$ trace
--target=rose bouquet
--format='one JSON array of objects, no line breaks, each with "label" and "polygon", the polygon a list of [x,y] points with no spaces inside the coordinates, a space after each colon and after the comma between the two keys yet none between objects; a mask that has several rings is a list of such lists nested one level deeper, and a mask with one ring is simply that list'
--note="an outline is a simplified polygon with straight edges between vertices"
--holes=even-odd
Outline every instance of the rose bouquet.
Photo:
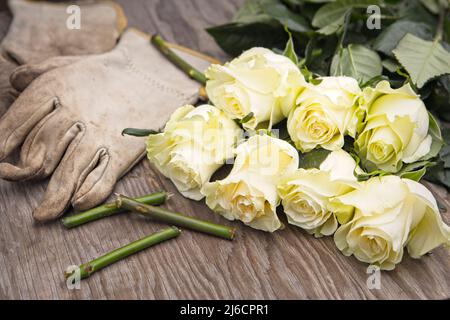
[{"label": "rose bouquet", "polygon": [[[356,74],[322,75],[309,71],[304,60],[298,58],[291,33],[287,29],[288,41],[284,52],[260,47],[250,48],[231,61],[222,65],[212,64],[206,72],[203,80],[210,105],[183,106],[174,113],[162,132],[151,134],[147,141],[148,158],[164,175],[170,178],[183,196],[196,200],[204,198],[207,206],[228,220],[238,220],[250,227],[271,233],[284,227],[279,215],[284,214],[289,224],[303,229],[316,237],[333,236],[336,246],[343,254],[355,256],[359,260],[390,271],[401,261],[405,247],[411,257],[418,258],[441,245],[450,246],[450,227],[443,222],[435,199],[429,190],[419,182],[429,168],[436,164],[443,142],[441,131],[437,121],[427,108],[411,78],[401,83],[376,76],[364,81]],[[226,164],[232,165],[226,178],[217,179],[214,174]],[[201,78],[194,69],[189,74]],[[341,60],[345,52],[341,47]]]}]

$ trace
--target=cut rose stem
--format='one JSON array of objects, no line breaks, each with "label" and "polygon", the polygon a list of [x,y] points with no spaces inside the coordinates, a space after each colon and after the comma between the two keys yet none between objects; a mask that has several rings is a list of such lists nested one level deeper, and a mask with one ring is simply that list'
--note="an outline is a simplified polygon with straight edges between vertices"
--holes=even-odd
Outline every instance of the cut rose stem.
[{"label": "cut rose stem", "polygon": [[235,237],[235,228],[229,227],[198,219],[183,215],[179,213],[175,213],[162,208],[140,203],[132,199],[122,195],[117,195],[116,202],[117,207],[129,210],[154,219],[158,221],[164,222],[178,226],[223,238],[231,240]]},{"label": "cut rose stem", "polygon": [[163,38],[159,35],[153,35],[151,38],[151,42],[166,58],[190,77],[198,82],[204,86],[206,83],[206,78],[204,74],[196,69],[180,57],[173,51],[168,47]]},{"label": "cut rose stem", "polygon": [[[81,213],[68,216],[61,219],[62,222],[65,227],[70,228],[76,227],[83,224],[106,217],[119,213],[126,211],[126,210],[117,207],[116,202],[112,202]],[[170,196],[170,194],[166,192],[158,192],[150,194],[140,197],[134,198],[135,201],[148,204],[155,205],[160,205],[164,203]]]},{"label": "cut rose stem", "polygon": [[[94,273],[118,261],[147,248],[165,241],[179,236],[181,232],[177,227],[170,227],[131,243],[115,250],[89,262],[79,266],[80,276],[81,279],[89,277]],[[74,271],[64,273],[66,279],[71,276],[74,275],[77,270],[72,270]]]}]

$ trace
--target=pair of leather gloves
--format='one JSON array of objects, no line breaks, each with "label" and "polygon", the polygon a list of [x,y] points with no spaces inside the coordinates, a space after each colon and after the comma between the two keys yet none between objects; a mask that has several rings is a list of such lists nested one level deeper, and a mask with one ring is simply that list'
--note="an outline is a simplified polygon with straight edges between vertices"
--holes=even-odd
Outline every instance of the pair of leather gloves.
[{"label": "pair of leather gloves", "polygon": [[[145,143],[141,139],[121,136],[122,130],[127,127],[139,127],[157,130],[163,127],[172,112],[183,104],[194,103],[197,99],[200,86],[175,67],[150,44],[149,36],[134,29],[125,30],[126,20],[122,11],[118,5],[109,1],[81,4],[81,30],[70,30],[66,26],[68,4],[29,1],[25,0],[10,0],[9,5],[14,17],[8,33],[1,43],[0,73],[0,114],[7,109],[0,120],[0,178],[13,181],[20,181],[45,178],[52,175],[42,202],[33,213],[35,220],[44,221],[57,218],[72,204],[76,210],[87,210],[103,202],[111,193],[117,181],[145,155]],[[182,57],[200,70],[205,70],[212,61],[178,46],[174,49]],[[19,164],[3,162],[14,150],[21,146]]]}]

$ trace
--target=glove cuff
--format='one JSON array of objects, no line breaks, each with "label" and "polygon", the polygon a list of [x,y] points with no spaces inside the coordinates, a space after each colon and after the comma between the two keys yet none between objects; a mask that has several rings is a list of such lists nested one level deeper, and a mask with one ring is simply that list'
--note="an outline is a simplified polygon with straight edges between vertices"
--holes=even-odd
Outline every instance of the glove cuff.
[{"label": "glove cuff", "polygon": [[56,56],[95,54],[99,54],[113,49],[120,35],[126,27],[127,20],[121,7],[112,0],[106,0],[93,3],[80,2],[81,14],[80,30],[72,30],[67,26],[70,16],[66,11],[68,7],[68,3],[54,3],[43,1],[17,0],[9,0],[9,6],[13,14],[13,19],[8,32],[1,45],[4,50],[20,64],[31,63],[38,63],[48,58]]}]

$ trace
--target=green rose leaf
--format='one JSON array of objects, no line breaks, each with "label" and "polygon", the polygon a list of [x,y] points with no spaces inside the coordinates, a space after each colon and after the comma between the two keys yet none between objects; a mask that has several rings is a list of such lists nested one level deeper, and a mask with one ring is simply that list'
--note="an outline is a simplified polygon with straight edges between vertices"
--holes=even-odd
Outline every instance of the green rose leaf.
[{"label": "green rose leaf", "polygon": [[401,177],[419,182],[426,173],[426,168],[421,168],[421,169],[414,171],[405,173],[405,174],[400,175]]},{"label": "green rose leaf", "polygon": [[440,75],[450,73],[450,52],[446,51],[438,41],[426,41],[408,33],[400,42],[393,52],[397,59],[408,72],[413,83],[420,89],[429,80]]},{"label": "green rose leaf", "polygon": [[429,84],[432,86],[430,95],[426,101],[426,105],[441,117],[444,121],[450,121],[450,75],[445,75],[440,77],[431,83]]},{"label": "green rose leaf", "polygon": [[286,33],[287,32],[289,39],[284,50],[283,55],[287,57],[296,65],[298,65],[299,64],[298,57],[295,51],[293,39],[292,40],[292,35],[288,28],[285,28]]},{"label": "green rose leaf", "polygon": [[295,7],[303,5],[303,3],[306,1],[302,0],[282,0],[282,2],[291,7]]},{"label": "green rose leaf", "polygon": [[442,130],[442,135],[445,141],[445,146],[440,150],[439,157],[437,165],[429,169],[425,177],[427,180],[444,185],[448,188],[450,188],[450,128],[446,128]]},{"label": "green rose leaf", "polygon": [[420,0],[420,1],[428,10],[434,14],[439,14],[439,13],[442,8],[441,6],[448,6],[448,3],[445,3],[446,0]]},{"label": "green rose leaf", "polygon": [[437,121],[433,115],[429,112],[429,133],[432,138],[432,142],[429,153],[421,160],[428,160],[433,158],[437,156],[442,148],[443,144],[444,146],[444,141],[442,135],[438,121]]},{"label": "green rose leaf", "polygon": [[300,5],[306,3],[324,3],[333,2],[337,0],[281,0],[284,2],[288,4],[293,4]]},{"label": "green rose leaf", "polygon": [[325,35],[330,35],[336,32],[343,26],[345,22],[345,18],[347,14],[350,14],[351,10],[352,9],[347,9],[349,10],[346,10],[342,16],[341,16],[336,20],[332,21],[327,25],[316,31],[319,33]]},{"label": "green rose leaf", "polygon": [[310,26],[306,19],[302,16],[289,10],[286,6],[280,3],[272,3],[275,1],[270,1],[262,6],[264,12],[274,19],[278,20],[282,25],[286,25],[290,30],[297,32],[306,32],[310,31]]},{"label": "green rose leaf", "polygon": [[420,38],[427,40],[431,40],[433,36],[433,32],[430,26],[424,23],[422,23],[404,20],[399,20],[392,24],[382,31],[378,37],[374,40],[373,47],[374,49],[392,57],[393,55],[392,51],[396,48],[398,44],[407,33],[410,33]]},{"label": "green rose leaf", "polygon": [[238,56],[245,50],[259,46],[269,48],[283,48],[287,40],[287,36],[282,27],[276,20],[271,22],[257,22],[248,24],[234,23],[227,24],[206,29],[208,33],[213,36],[216,41],[224,51],[233,56]]},{"label": "green rose leaf", "polygon": [[[417,181],[420,181],[427,172],[427,168],[432,167],[437,164],[434,162],[425,160],[409,164],[403,166],[403,168],[398,172],[394,174],[396,175],[405,178]],[[366,181],[371,178],[375,176],[379,176],[390,175],[391,173],[380,170],[376,170],[369,172],[364,171],[359,167],[357,167],[354,173],[356,178],[360,181]],[[360,158],[355,154],[351,154],[359,166],[361,162]]]},{"label": "green rose leaf", "polygon": [[[348,11],[352,9],[365,9],[371,5],[377,5],[381,6],[382,2],[381,0],[338,0],[324,5],[317,11],[313,18],[312,23],[313,27],[319,28],[321,33],[330,34],[338,30],[344,22],[344,18]],[[332,27],[328,27],[331,23]]]},{"label": "green rose leaf", "polygon": [[239,124],[243,124],[248,122],[254,117],[254,113],[252,112],[250,112],[250,113],[245,116],[245,117],[238,121]]},{"label": "green rose leaf", "polygon": [[324,149],[315,149],[311,151],[306,153],[300,153],[299,158],[300,168],[306,169],[315,168],[319,168],[322,163],[327,157],[330,153],[331,151]]},{"label": "green rose leaf", "polygon": [[244,6],[236,13],[232,23],[222,25],[206,29],[209,34],[213,36],[216,41],[224,51],[233,56],[237,56],[249,48],[259,46],[269,48],[283,48],[287,40],[287,35],[282,31],[285,24],[290,30],[302,33],[310,31],[310,27],[308,21],[302,16],[292,11],[278,0],[250,0],[245,2]]},{"label": "green rose leaf", "polygon": [[381,75],[383,67],[379,55],[374,51],[362,45],[351,44],[346,48],[342,49],[339,53],[334,56],[331,64],[330,73],[331,76],[350,76],[356,78],[360,83],[364,83],[375,77]]},{"label": "green rose leaf", "polygon": [[386,59],[382,61],[382,64],[385,69],[392,73],[395,73],[401,66],[395,61],[390,59]]},{"label": "green rose leaf", "polygon": [[404,0],[399,3],[397,12],[397,16],[401,17],[402,20],[415,21],[413,22],[425,23],[433,28],[436,26],[437,20],[435,16],[427,10],[425,6],[418,0]]},{"label": "green rose leaf", "polygon": [[447,13],[447,17],[448,18],[444,19],[443,31],[443,40],[447,42],[445,43],[450,43],[450,12]]},{"label": "green rose leaf", "polygon": [[431,167],[437,164],[435,163],[437,162],[428,161],[424,160],[426,161],[419,161],[415,163],[405,165],[397,174],[398,175],[403,178],[412,179],[410,180],[420,181],[427,171],[427,168]]},{"label": "green rose leaf", "polygon": [[233,22],[242,24],[257,23],[270,23],[274,20],[278,21],[282,25],[286,25],[290,30],[298,32],[306,32],[310,30],[309,22],[302,16],[290,10],[278,0],[251,0],[246,2],[242,8],[235,14]]},{"label": "green rose leaf", "polygon": [[267,22],[273,19],[271,17],[264,9],[264,5],[272,4],[276,4],[279,2],[276,0],[247,0],[244,4],[236,13],[232,21],[236,23],[248,24],[246,23]]},{"label": "green rose leaf", "polygon": [[390,173],[387,173],[382,170],[375,170],[368,172],[364,170],[361,166],[361,158],[353,151],[355,150],[348,150],[349,154],[353,157],[357,165],[354,171],[354,175],[357,179],[359,181],[366,181],[372,177],[376,176],[380,176],[387,175]]}]

